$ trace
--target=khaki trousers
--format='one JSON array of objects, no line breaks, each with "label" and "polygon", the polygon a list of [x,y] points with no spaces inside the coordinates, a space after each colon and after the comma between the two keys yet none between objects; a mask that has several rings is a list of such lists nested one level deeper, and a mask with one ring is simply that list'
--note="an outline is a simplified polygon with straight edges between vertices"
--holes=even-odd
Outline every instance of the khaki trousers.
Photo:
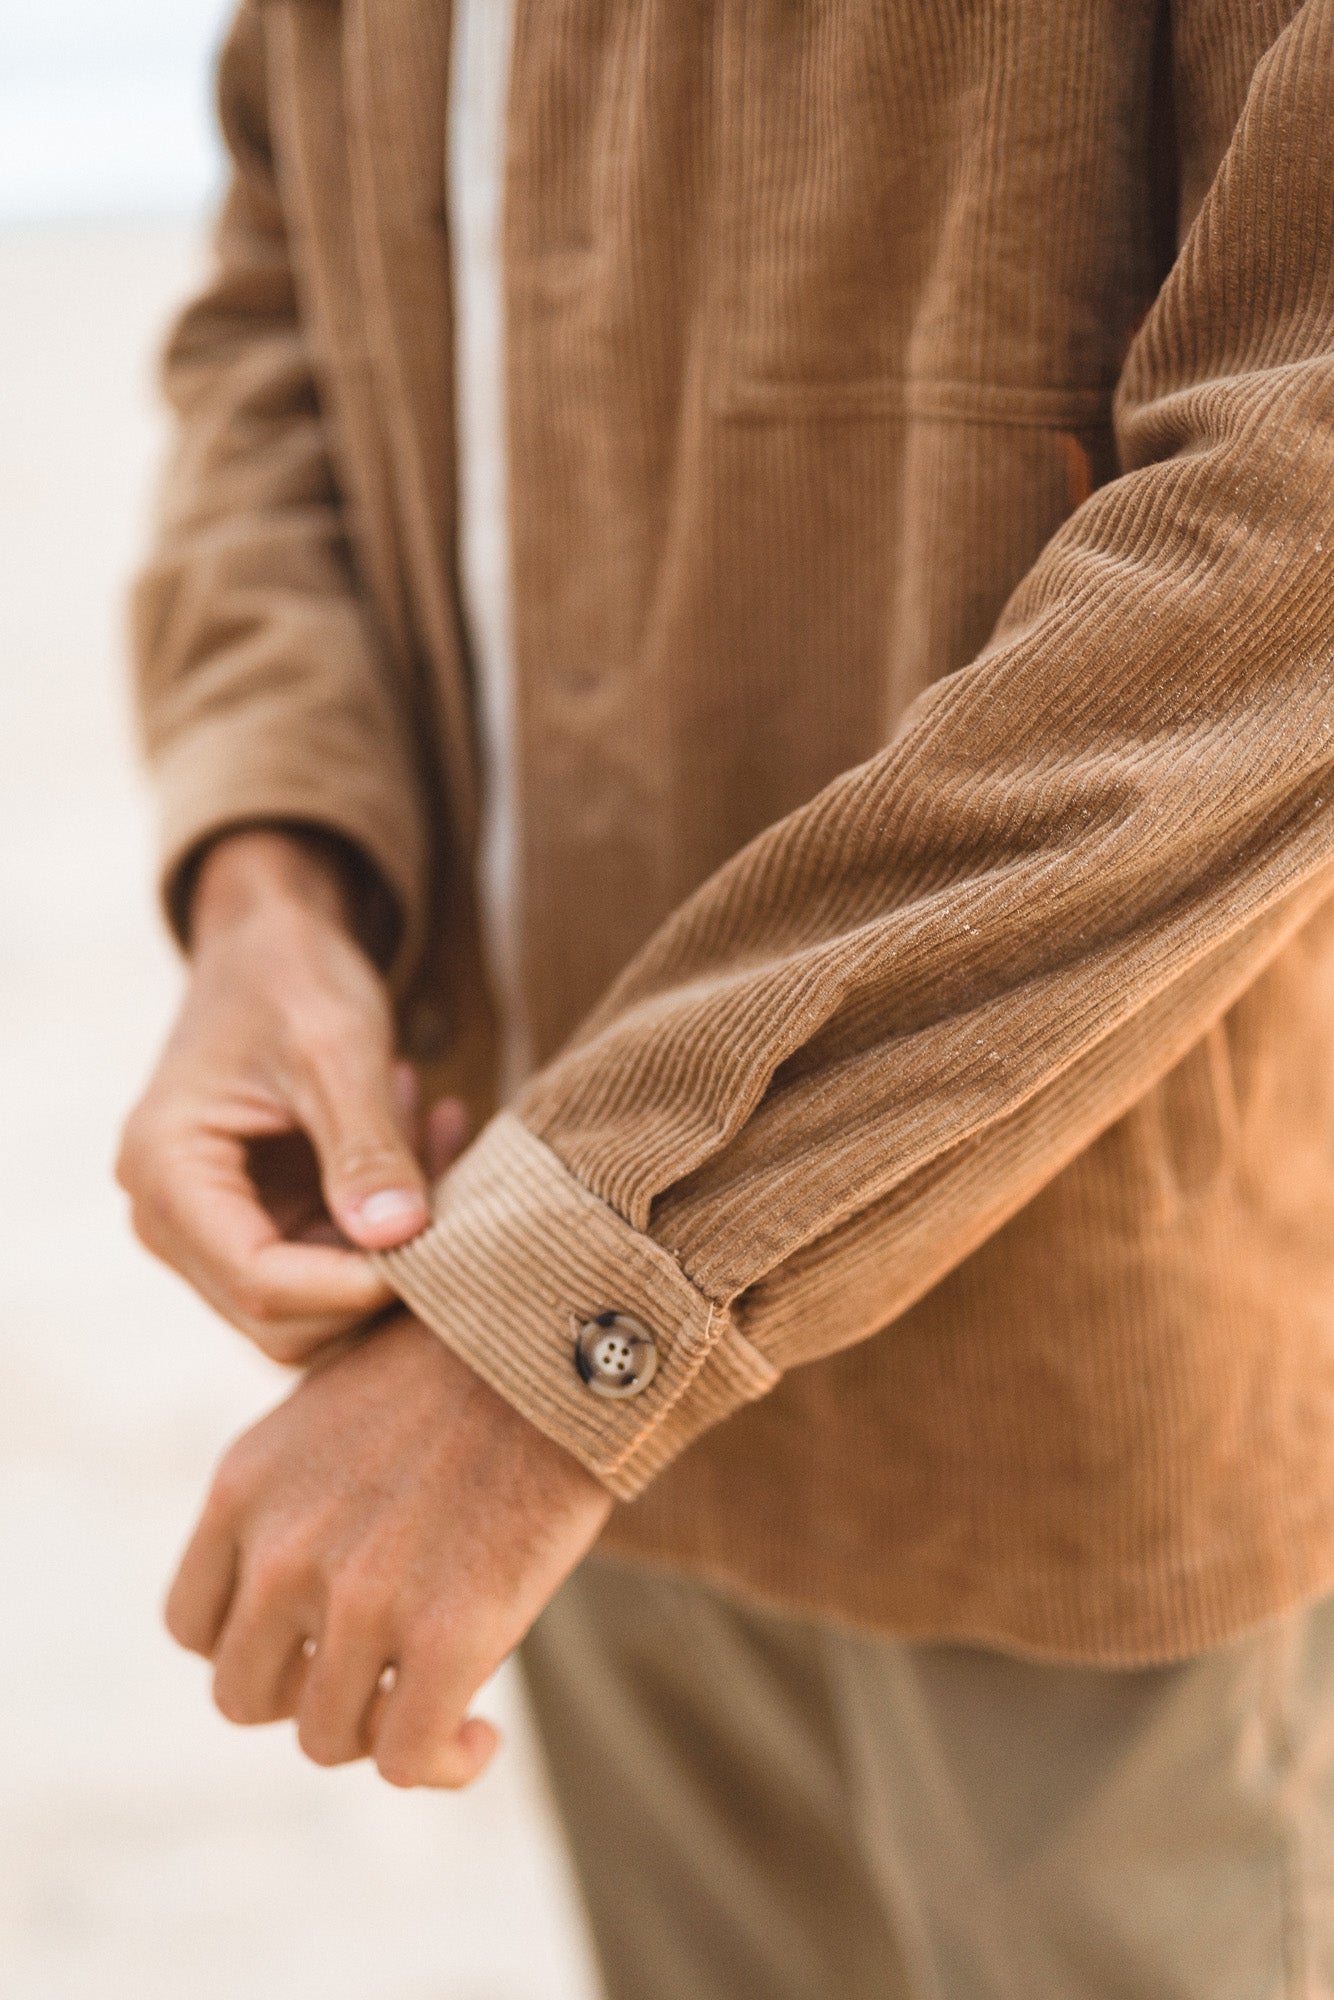
[{"label": "khaki trousers", "polygon": [[1037,1664],[957,1646],[894,1642],[762,1613],[701,1586],[593,1560],[568,1583],[525,1644],[525,1670],[611,2000],[1162,2000],[1312,2000],[1334,1995],[1334,1600],[1288,1616],[1240,1642],[1180,1665],[1127,1672]]}]

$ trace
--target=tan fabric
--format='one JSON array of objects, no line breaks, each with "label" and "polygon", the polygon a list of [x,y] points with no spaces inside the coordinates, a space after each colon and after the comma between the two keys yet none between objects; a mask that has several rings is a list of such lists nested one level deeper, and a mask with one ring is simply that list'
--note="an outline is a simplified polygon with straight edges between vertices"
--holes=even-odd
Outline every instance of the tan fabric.
[{"label": "tan fabric", "polygon": [[1122,1671],[1033,1664],[970,1648],[892,1642],[754,1612],[699,1585],[590,1562],[540,1620],[524,1649],[526,1675],[611,2000],[1057,2000],[1327,2000],[1334,1987],[1334,1606],[1328,1601],[1182,1666]]},{"label": "tan fabric", "polygon": [[[961,10],[942,0],[751,0],[657,9],[561,0],[519,10],[513,59],[505,273],[526,1005],[540,1068],[449,1189],[439,1226],[385,1268],[443,1335],[622,1495],[615,1544],[873,1626],[1110,1661],[1182,1655],[1334,1582],[1334,1050],[1331,1033],[1334,700],[1334,0],[994,0]],[[319,820],[362,846],[399,897],[405,1042],[485,1100],[494,1070],[471,891],[478,788],[469,677],[457,636],[448,260],[441,230],[449,20],[442,0],[265,0],[241,11],[221,88],[237,166],[212,287],[181,322],[167,365],[182,439],[137,617],[146,730],[165,798],[167,881],[179,912],[190,854],[218,827],[258,815]],[[654,1322],[665,1365],[642,1397],[594,1404],[573,1380],[572,1320],[669,1299]]]}]

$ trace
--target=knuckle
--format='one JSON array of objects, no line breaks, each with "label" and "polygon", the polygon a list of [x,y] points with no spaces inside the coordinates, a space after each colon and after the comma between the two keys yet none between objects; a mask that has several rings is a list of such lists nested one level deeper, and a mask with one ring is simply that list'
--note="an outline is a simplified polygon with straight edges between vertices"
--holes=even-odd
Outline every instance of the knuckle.
[{"label": "knuckle", "polygon": [[376,1768],[384,1781],[398,1789],[412,1789],[427,1782],[421,1755],[411,1746],[396,1746],[376,1753]]},{"label": "knuckle", "polygon": [[245,1331],[252,1342],[269,1360],[286,1367],[296,1366],[307,1359],[319,1342],[308,1335],[302,1335],[288,1329],[245,1327]]},{"label": "knuckle", "polygon": [[253,1726],[268,1719],[262,1705],[245,1686],[239,1683],[227,1671],[219,1670],[213,1678],[213,1703],[224,1719],[237,1726]]},{"label": "knuckle", "polygon": [[385,1180],[401,1178],[404,1163],[402,1150],[387,1140],[358,1138],[336,1146],[327,1164],[332,1175],[345,1186],[373,1186]]},{"label": "knuckle", "polygon": [[270,1542],[251,1553],[247,1567],[247,1586],[256,1602],[263,1607],[286,1603],[301,1587],[307,1579],[310,1567],[301,1544],[294,1539]]},{"label": "knuckle", "polygon": [[319,1341],[320,1324],[297,1313],[292,1304],[282,1293],[249,1276],[227,1281],[224,1295],[229,1316],[238,1329],[270,1359],[285,1364],[302,1361]]},{"label": "knuckle", "polygon": [[204,1643],[197,1619],[191,1616],[174,1591],[163,1606],[163,1623],[168,1634],[175,1643],[187,1651],[203,1653]]},{"label": "knuckle", "polygon": [[250,1486],[250,1474],[247,1456],[240,1446],[233,1445],[216,1467],[204,1511],[214,1525],[232,1521],[242,1512],[248,1498]]},{"label": "knuckle", "polygon": [[147,1140],[151,1115],[145,1102],[141,1101],[127,1115],[121,1130],[114,1168],[116,1180],[126,1192],[134,1193],[143,1175],[144,1163],[151,1150]]},{"label": "knuckle", "polygon": [[297,1738],[300,1749],[309,1761],[323,1768],[333,1768],[356,1760],[360,1753],[357,1747],[349,1744],[344,1735],[326,1725],[302,1718],[298,1723]]},{"label": "knuckle", "polygon": [[235,1312],[249,1327],[266,1330],[275,1325],[281,1317],[277,1300],[269,1287],[250,1273],[232,1271],[227,1280],[227,1290]]},{"label": "knuckle", "polygon": [[458,1758],[449,1758],[437,1764],[429,1780],[433,1788],[448,1791],[460,1791],[466,1789],[474,1774],[471,1768],[465,1767]]},{"label": "knuckle", "polygon": [[248,1266],[233,1261],[217,1274],[215,1302],[230,1322],[269,1358],[284,1365],[304,1360],[321,1336],[321,1322],[301,1313],[298,1304],[280,1287]]},{"label": "knuckle", "polygon": [[[161,1241],[160,1218],[155,1207],[150,1206],[136,1197],[131,1203],[129,1214],[130,1228],[135,1238],[143,1248],[155,1254]],[[127,1188],[127,1183],[122,1179],[121,1186]]]},{"label": "knuckle", "polygon": [[342,1569],[330,1580],[330,1624],[354,1639],[371,1639],[389,1630],[392,1593],[382,1577],[367,1567],[359,1565]]},{"label": "knuckle", "polygon": [[160,1121],[145,1107],[140,1107],[131,1113],[122,1130],[114,1167],[115,1177],[121,1188],[138,1202],[144,1200],[158,1179],[157,1169],[163,1145]]},{"label": "knuckle", "polygon": [[138,1160],[137,1150],[128,1125],[121,1132],[113,1166],[113,1173],[116,1184],[127,1194],[133,1196],[136,1192]]},{"label": "knuckle", "polygon": [[181,1233],[180,1178],[173,1163],[168,1142],[164,1138],[151,1154],[138,1155],[128,1168],[118,1161],[117,1178],[130,1203],[129,1219],[133,1233],[142,1246],[169,1263],[173,1262],[171,1246],[175,1236]]}]

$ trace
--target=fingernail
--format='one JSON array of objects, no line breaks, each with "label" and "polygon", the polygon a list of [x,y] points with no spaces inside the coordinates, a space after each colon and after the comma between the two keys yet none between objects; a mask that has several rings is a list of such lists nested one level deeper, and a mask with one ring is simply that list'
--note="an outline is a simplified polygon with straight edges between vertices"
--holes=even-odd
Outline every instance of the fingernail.
[{"label": "fingernail", "polygon": [[423,1213],[424,1205],[419,1194],[397,1189],[385,1189],[367,1195],[356,1206],[356,1214],[364,1223],[377,1224],[400,1221]]}]

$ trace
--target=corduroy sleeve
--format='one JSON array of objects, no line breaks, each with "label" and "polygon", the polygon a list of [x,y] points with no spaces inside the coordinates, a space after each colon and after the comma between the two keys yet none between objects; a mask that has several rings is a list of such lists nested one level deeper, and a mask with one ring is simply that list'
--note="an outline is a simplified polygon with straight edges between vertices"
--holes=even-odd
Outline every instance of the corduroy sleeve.
[{"label": "corduroy sleeve", "polygon": [[420,926],[427,845],[416,770],[371,609],[353,574],[316,373],[299,313],[269,136],[262,8],[242,5],[221,56],[218,95],[232,178],[216,232],[212,278],[175,325],[163,359],[164,386],[177,421],[175,447],[162,492],[154,549],[135,587],[132,626],[141,730],[161,805],[164,901],[180,933],[188,865],[210,837],[230,826],[259,820],[307,823],[340,836],[375,866],[397,900],[397,961],[410,961]]},{"label": "corduroy sleeve", "polygon": [[[1019,588],[981,656],[920,698],[886,751],[768,830],[700,888],[649,942],[575,1039],[489,1128],[440,1190],[436,1226],[384,1263],[400,1293],[491,1382],[621,1495],[632,1495],[693,1436],[793,1366],[881,1329],[1019,1207],[1184,1054],[1334,886],[1334,0],[1307,0],[1258,66],[1230,146],[1125,368],[1115,409],[1122,471],[1069,519]],[[574,1331],[586,1314],[628,1312],[654,1331],[661,1362],[643,1393],[608,1402],[590,1395],[573,1364]]]}]

